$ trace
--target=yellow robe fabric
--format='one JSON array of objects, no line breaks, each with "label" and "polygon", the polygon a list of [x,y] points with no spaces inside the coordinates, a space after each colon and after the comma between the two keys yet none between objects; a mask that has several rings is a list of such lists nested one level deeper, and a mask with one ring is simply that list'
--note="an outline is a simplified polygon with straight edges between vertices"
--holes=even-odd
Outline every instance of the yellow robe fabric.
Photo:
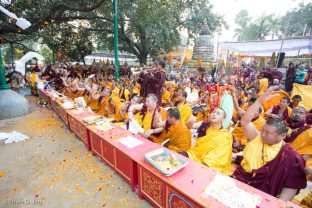
[{"label": "yellow robe fabric", "polygon": [[35,87],[36,83],[36,77],[37,77],[36,73],[32,72],[34,73],[31,73],[30,78],[31,87]]},{"label": "yellow robe fabric", "polygon": [[306,207],[312,207],[312,190],[310,190],[309,194],[301,201],[300,205]]},{"label": "yellow robe fabric", "polygon": [[263,78],[259,80],[259,86],[260,84],[259,89],[258,95],[260,96],[264,94],[263,93],[267,90],[268,86],[269,82],[268,84],[268,80],[267,78]]},{"label": "yellow robe fabric", "polygon": [[162,99],[162,104],[169,104],[170,100],[170,94],[168,90],[166,90],[163,92]]},{"label": "yellow robe fabric", "polygon": [[312,157],[312,128],[306,130],[305,131],[298,135],[296,139],[292,142],[290,144],[294,149],[302,155],[311,155]]},{"label": "yellow robe fabric", "polygon": [[291,97],[293,97],[295,95],[300,95],[302,98],[302,103],[305,107],[307,111],[310,111],[312,108],[312,86],[310,85],[303,85],[295,83],[294,82],[293,88],[291,93]]},{"label": "yellow robe fabric", "polygon": [[107,85],[108,88],[111,89],[112,89],[113,83],[112,82],[108,82]]},{"label": "yellow robe fabric", "polygon": [[100,106],[97,98],[96,100],[93,99],[89,96],[87,104],[87,106],[89,106],[92,110],[93,111],[96,113],[100,110],[99,109]]},{"label": "yellow robe fabric", "polygon": [[171,99],[173,97],[175,88],[171,87],[169,90],[170,96]]},{"label": "yellow robe fabric", "polygon": [[103,116],[108,117],[108,112],[104,109],[106,108],[111,109],[109,103],[109,101],[110,97],[106,97],[108,98],[104,98],[102,99],[100,104],[99,105],[99,109],[97,113],[98,114]]},{"label": "yellow robe fabric", "polygon": [[[142,128],[143,128],[145,132],[152,129],[152,123],[153,111],[151,114],[148,110],[146,114],[144,117],[139,113],[136,114],[135,117],[138,122],[139,126],[140,124]],[[166,120],[166,112],[162,107],[161,110],[162,121]],[[154,141],[158,139],[156,136],[152,135],[150,136]]]},{"label": "yellow robe fabric", "polygon": [[179,119],[181,120],[185,123],[187,123],[190,118],[192,115],[192,110],[189,104],[185,102],[186,103],[182,103],[178,105],[178,109],[180,113],[181,118]]},{"label": "yellow robe fabric", "polygon": [[121,102],[117,101],[116,103],[115,101],[114,114],[108,115],[109,118],[113,118],[114,120],[119,122],[123,121],[122,117],[120,113],[120,109],[123,105]]},{"label": "yellow robe fabric", "polygon": [[260,135],[258,135],[255,139],[247,143],[247,144],[243,152],[243,158],[244,158],[241,164],[245,171],[250,172],[254,169],[258,169],[260,168],[267,163],[275,158],[281,149],[284,144],[284,140],[276,144],[272,145],[270,145],[263,143]]},{"label": "yellow robe fabric", "polygon": [[156,141],[153,141],[160,144],[167,139],[170,139],[168,147],[171,150],[177,152],[184,152],[190,149],[191,147],[191,133],[190,131],[184,123],[183,121],[179,121],[181,122],[179,124],[170,126],[168,133],[165,129]]},{"label": "yellow robe fabric", "polygon": [[232,137],[231,133],[227,130],[214,130],[210,129],[209,133],[205,136],[197,139],[196,145],[187,151],[189,158],[202,164],[204,164],[224,174],[229,174],[231,164],[232,156]]},{"label": "yellow robe fabric", "polygon": [[277,96],[263,103],[262,102],[262,106],[265,112],[271,108],[272,107],[279,104],[281,99],[286,96],[289,97],[289,96],[286,92],[281,90],[282,91],[278,91],[271,93],[276,95],[277,95]]},{"label": "yellow robe fabric", "polygon": [[[151,128],[152,126],[152,121],[153,111],[151,114],[148,110],[144,118],[144,119],[140,121],[142,122],[138,122],[139,124],[141,123],[142,125],[142,129],[143,127],[144,131],[147,131],[153,129]],[[166,111],[162,108],[161,107],[161,112],[162,120],[166,120]],[[141,116],[141,119],[142,119],[142,116],[140,115],[137,116],[136,117],[136,118],[140,118]]]},{"label": "yellow robe fabric", "polygon": [[[243,145],[246,145],[248,140],[247,139],[243,132],[243,130],[241,126],[240,127],[238,122],[235,126],[233,132],[232,130],[232,134],[236,141],[241,141],[239,142]],[[262,116],[259,116],[259,118],[252,122],[253,124],[259,132],[261,131],[262,127],[266,121]]]},{"label": "yellow robe fabric", "polygon": [[124,92],[124,94],[127,102],[128,101],[130,100],[130,93],[128,89],[125,89]]},{"label": "yellow robe fabric", "polygon": [[120,100],[119,94],[120,90],[120,89],[116,87],[116,88],[112,90],[112,92],[111,97],[115,100]]}]

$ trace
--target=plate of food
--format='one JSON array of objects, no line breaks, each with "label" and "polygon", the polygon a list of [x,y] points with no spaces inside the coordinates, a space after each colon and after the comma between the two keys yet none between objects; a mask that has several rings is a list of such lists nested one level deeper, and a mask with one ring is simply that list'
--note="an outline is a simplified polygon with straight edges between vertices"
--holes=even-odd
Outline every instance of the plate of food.
[{"label": "plate of food", "polygon": [[183,156],[177,154],[165,148],[160,148],[145,154],[144,157],[145,160],[163,174],[167,176],[170,176],[180,170],[187,165],[188,161],[183,158]]},{"label": "plate of food", "polygon": [[104,119],[104,117],[102,116],[91,116],[84,118],[83,121],[84,122],[87,124],[93,124],[99,121]]}]

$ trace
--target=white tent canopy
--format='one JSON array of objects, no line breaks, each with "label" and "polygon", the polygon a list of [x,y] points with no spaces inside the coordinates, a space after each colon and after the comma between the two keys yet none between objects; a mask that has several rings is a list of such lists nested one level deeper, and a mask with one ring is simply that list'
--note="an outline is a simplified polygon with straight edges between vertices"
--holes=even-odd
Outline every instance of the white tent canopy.
[{"label": "white tent canopy", "polygon": [[16,67],[16,71],[18,71],[24,75],[25,73],[25,63],[30,60],[34,58],[35,58],[39,61],[44,61],[44,57],[41,55],[35,52],[30,52],[26,53],[19,61],[17,61]]},{"label": "white tent canopy", "polygon": [[257,41],[235,42],[222,42],[218,44],[218,47],[223,50],[227,50],[241,54],[245,55],[254,56],[271,56],[273,52],[285,52],[285,56],[295,56],[299,55],[308,54],[312,54],[312,37],[304,37],[302,38],[298,38],[279,40],[269,40]]}]

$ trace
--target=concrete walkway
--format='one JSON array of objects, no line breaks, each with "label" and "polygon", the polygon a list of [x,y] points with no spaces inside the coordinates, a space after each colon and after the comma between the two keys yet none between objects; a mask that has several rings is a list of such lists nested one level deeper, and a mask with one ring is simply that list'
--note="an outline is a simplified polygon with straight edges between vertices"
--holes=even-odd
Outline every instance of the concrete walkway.
[{"label": "concrete walkway", "polygon": [[29,97],[32,113],[26,116],[13,119],[5,120],[0,121],[0,132],[10,132],[14,130],[30,136],[30,139],[20,143],[6,144],[0,141],[0,172],[4,172],[4,176],[0,177],[0,207],[10,208],[11,207],[49,207],[53,208],[57,207],[61,208],[92,207],[90,208],[105,207],[111,208],[118,207],[142,207],[147,208],[152,207],[147,201],[139,199],[136,193],[132,193],[127,183],[109,167],[92,155],[83,143],[75,137],[52,111],[39,106],[38,104],[39,98]]}]

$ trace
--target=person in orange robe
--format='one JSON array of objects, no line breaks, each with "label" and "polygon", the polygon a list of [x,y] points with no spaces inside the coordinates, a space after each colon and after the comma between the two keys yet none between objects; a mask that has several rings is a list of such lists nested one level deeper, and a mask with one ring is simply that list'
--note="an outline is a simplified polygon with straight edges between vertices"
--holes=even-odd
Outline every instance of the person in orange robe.
[{"label": "person in orange robe", "polygon": [[[135,118],[140,126],[144,129],[144,133],[142,133],[142,136],[152,141],[153,141],[158,138],[163,129],[162,127],[160,128],[156,127],[156,125],[159,121],[156,120],[156,115],[159,113],[161,116],[163,121],[166,119],[166,112],[163,108],[158,105],[158,98],[153,94],[149,94],[146,98],[146,100],[144,104],[131,105],[128,110],[128,117],[130,121],[134,118]],[[139,111],[139,113],[138,113],[134,116],[134,111]]]},{"label": "person in orange robe", "polygon": [[108,88],[103,89],[103,90],[98,98],[98,102],[99,108],[97,112],[97,114],[107,117],[108,117],[109,113],[110,112],[112,111],[112,107],[109,104],[109,100],[111,97],[111,90]]},{"label": "person in orange robe", "polygon": [[[189,150],[191,147],[191,133],[190,131],[185,124],[181,119],[179,110],[176,108],[170,108],[167,112],[167,117],[166,121],[160,122],[157,127],[163,127],[164,129],[163,131],[157,140],[153,141],[160,144],[164,142],[166,143],[163,145],[173,151],[177,152],[181,152]],[[165,141],[168,140],[167,142]]]},{"label": "person in orange robe", "polygon": [[[123,121],[123,117],[121,115],[120,110],[123,105],[120,101],[119,99],[113,98],[111,97],[109,100],[109,106],[111,110],[112,108],[112,111],[108,112],[108,116],[106,117],[111,118],[115,119],[114,120],[114,121],[121,122]],[[109,111],[109,109],[107,105],[106,111]]]}]

